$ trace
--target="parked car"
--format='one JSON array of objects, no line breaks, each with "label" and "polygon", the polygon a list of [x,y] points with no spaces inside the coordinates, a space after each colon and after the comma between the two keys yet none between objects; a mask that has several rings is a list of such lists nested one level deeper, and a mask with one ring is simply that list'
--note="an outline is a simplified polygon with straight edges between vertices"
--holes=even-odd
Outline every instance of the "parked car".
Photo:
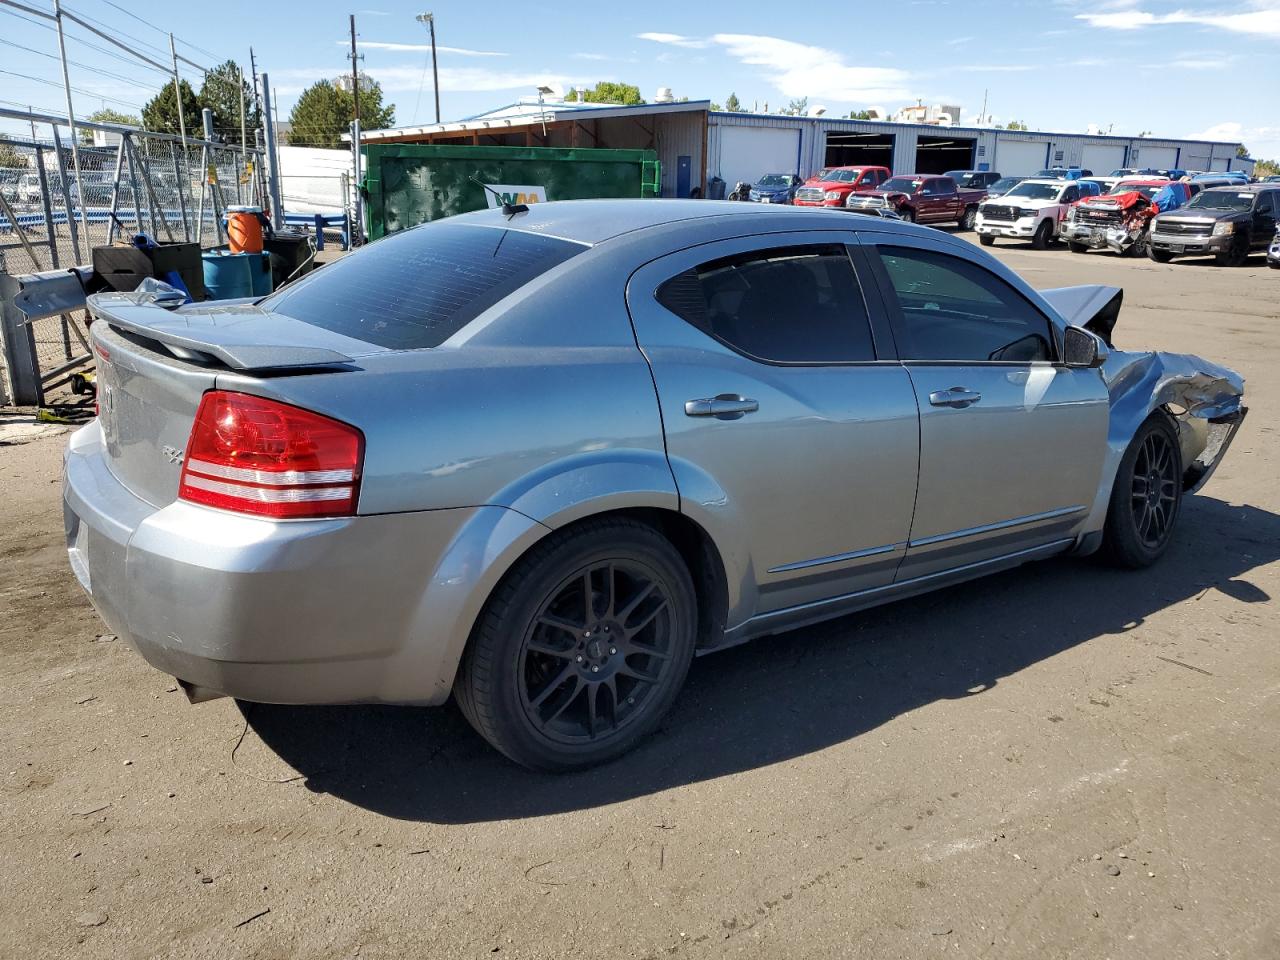
[{"label": "parked car", "polygon": [[982,246],[991,246],[1000,238],[1029,240],[1035,249],[1045,250],[1057,237],[1059,223],[1066,217],[1067,210],[1084,196],[1080,185],[1072,180],[1032,178],[1019,184],[1002,197],[982,203],[978,210],[975,228]]},{"label": "parked car", "polygon": [[1014,187],[1028,178],[1026,177],[1003,177],[987,187],[987,199],[993,199],[1005,195]]},{"label": "parked car", "polygon": [[1085,177],[1092,177],[1092,171],[1075,167],[1053,167],[1041,170],[1034,175],[1034,179],[1064,179],[1075,180]]},{"label": "parked car", "polygon": [[1260,182],[1265,183],[1280,183],[1280,175],[1272,175],[1262,178]]},{"label": "parked car", "polygon": [[987,195],[984,189],[960,189],[951,177],[913,174],[896,176],[884,182],[878,189],[850,196],[845,207],[855,212],[877,215],[882,211],[890,211],[907,221],[931,224],[958,223],[963,230],[972,230],[978,206]]},{"label": "parked car", "polygon": [[992,171],[956,170],[947,172],[943,175],[953,178],[959,188],[990,190],[991,186],[1002,179],[1000,173]]},{"label": "parked car", "polygon": [[1177,256],[1213,254],[1219,266],[1242,266],[1253,250],[1266,250],[1272,241],[1280,214],[1280,186],[1265,184],[1245,184],[1233,186],[1209,188],[1198,194],[1181,210],[1157,216],[1152,226],[1149,250],[1151,259],[1165,264]]},{"label": "parked car", "polygon": [[795,206],[828,207],[839,208],[845,206],[847,198],[854,194],[859,194],[875,189],[891,176],[889,168],[876,166],[846,166],[825,168],[798,189],[793,202]]},{"label": "parked car", "polygon": [[749,200],[757,202],[786,204],[792,202],[798,189],[802,184],[801,179],[797,176],[789,174],[767,174],[749,189]]},{"label": "parked car", "polygon": [[1186,183],[1158,179],[1147,181],[1125,180],[1108,195],[1083,199],[1069,210],[1059,233],[1073,253],[1083,253],[1091,249],[1109,249],[1121,255],[1145,255],[1148,249],[1149,235],[1154,216],[1161,212],[1179,209],[1187,204],[1191,197],[1190,185]]},{"label": "parked car", "polygon": [[1121,567],[1158,561],[1175,533],[1181,500],[1209,479],[1244,414],[1240,376],[1197,357],[1109,348],[1123,292],[1097,285],[1039,292],[975,245],[909,224],[767,205],[683,200],[541,202],[513,215],[483,210],[393,233],[255,303],[165,305],[164,289],[89,298],[101,415],[71,436],[62,480],[69,564],[108,627],[199,701],[220,695],[277,703],[443,703],[452,693],[469,721],[497,750],[530,767],[562,771],[616,758],[654,730],[682,687],[692,656],[1042,558],[1099,551]]},{"label": "parked car", "polygon": [[[1268,266],[1274,269],[1280,269],[1280,222],[1278,222],[1276,232],[1268,249],[1267,256],[1267,262]],[[1266,182],[1270,182],[1280,184],[1280,177],[1275,178],[1269,178]]]}]

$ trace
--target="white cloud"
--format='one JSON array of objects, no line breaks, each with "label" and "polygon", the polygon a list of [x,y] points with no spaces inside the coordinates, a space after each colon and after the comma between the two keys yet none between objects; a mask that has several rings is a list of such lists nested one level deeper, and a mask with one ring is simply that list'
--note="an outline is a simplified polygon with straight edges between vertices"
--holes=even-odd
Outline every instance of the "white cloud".
[{"label": "white cloud", "polygon": [[[430,51],[432,46],[428,43],[411,43],[370,41],[360,40],[360,47],[370,49],[403,52]],[[476,57],[505,57],[510,55],[506,52],[484,51],[437,45],[437,53]],[[348,46],[350,41],[334,41],[339,46]]]},{"label": "white cloud", "polygon": [[1280,0],[1253,0],[1248,9],[1227,13],[1218,13],[1177,10],[1167,13],[1156,13],[1141,9],[1100,10],[1095,12],[1078,14],[1075,18],[1095,27],[1116,30],[1136,30],[1156,25],[1187,24],[1207,26],[1232,32],[1280,39]]},{"label": "white cloud", "polygon": [[1186,134],[1188,139],[1243,143],[1249,148],[1254,158],[1280,157],[1280,126],[1249,126],[1233,120],[1215,124],[1203,130]]},{"label": "white cloud", "polygon": [[708,47],[708,41],[670,33],[652,32],[647,32],[635,35],[640,39],[674,46],[697,49]]},{"label": "white cloud", "polygon": [[[439,70],[439,83],[441,91],[454,92],[491,92],[511,90],[521,90],[530,94],[539,86],[544,85],[562,89],[582,79],[553,72],[521,71],[498,71],[477,67],[458,68],[443,66]],[[423,69],[421,65],[411,66],[370,66],[364,71],[381,85],[384,92],[389,94],[418,91],[423,83]],[[271,73],[274,88],[278,79],[278,94],[285,95],[297,95],[319,79],[332,79],[336,74],[332,67],[286,69]]]},{"label": "white cloud", "polygon": [[851,66],[835,51],[770,36],[742,34],[717,34],[704,41],[669,34],[649,34],[643,38],[676,37],[655,41],[684,47],[715,45],[723,48],[731,56],[748,65],[762,67],[768,78],[781,93],[789,97],[867,103],[910,98],[909,75],[904,71],[893,68]]}]

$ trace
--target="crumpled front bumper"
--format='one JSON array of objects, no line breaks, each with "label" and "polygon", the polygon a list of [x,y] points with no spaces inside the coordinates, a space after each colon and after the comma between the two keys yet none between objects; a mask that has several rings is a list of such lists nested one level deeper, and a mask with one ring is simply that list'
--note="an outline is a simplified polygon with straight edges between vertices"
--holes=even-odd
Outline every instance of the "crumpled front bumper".
[{"label": "crumpled front bumper", "polygon": [[1145,233],[1142,229],[1111,226],[1093,226],[1065,220],[1060,230],[1060,237],[1065,241],[1084,245],[1089,248],[1098,250],[1107,249],[1117,253],[1125,253],[1142,239]]}]

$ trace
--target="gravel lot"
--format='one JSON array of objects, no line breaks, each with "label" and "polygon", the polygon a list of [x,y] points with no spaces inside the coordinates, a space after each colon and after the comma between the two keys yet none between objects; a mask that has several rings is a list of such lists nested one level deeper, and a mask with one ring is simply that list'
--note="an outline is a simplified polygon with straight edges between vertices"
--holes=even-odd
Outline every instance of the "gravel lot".
[{"label": "gravel lot", "polygon": [[664,730],[629,759],[587,774],[547,778],[517,769],[487,748],[453,709],[263,707],[222,700],[192,708],[171,681],[103,632],[67,567],[61,532],[58,461],[65,436],[0,432],[3,487],[0,748],[4,773],[0,873],[5,878],[0,957],[750,957],[1277,958],[1280,948],[1280,588],[1280,387],[1280,276],[1259,260],[1236,271],[1181,261],[1171,266],[1001,244],[995,251],[1039,287],[1098,281],[1126,286],[1118,344],[1199,353],[1244,372],[1252,412],[1221,471],[1186,507],[1172,552],[1153,570],[1122,574],[1079,560],[1057,560],[701,659]]}]

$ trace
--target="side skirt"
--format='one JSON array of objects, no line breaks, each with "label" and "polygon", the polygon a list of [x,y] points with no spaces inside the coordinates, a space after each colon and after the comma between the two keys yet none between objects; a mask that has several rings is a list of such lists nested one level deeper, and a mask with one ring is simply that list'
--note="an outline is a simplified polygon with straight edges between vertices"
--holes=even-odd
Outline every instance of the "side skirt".
[{"label": "side skirt", "polygon": [[896,583],[774,611],[758,615],[727,631],[721,643],[699,650],[699,654],[723,649],[757,638],[791,630],[978,578],[1030,562],[1066,553],[1077,543],[1077,538],[1071,537],[983,561]]}]

